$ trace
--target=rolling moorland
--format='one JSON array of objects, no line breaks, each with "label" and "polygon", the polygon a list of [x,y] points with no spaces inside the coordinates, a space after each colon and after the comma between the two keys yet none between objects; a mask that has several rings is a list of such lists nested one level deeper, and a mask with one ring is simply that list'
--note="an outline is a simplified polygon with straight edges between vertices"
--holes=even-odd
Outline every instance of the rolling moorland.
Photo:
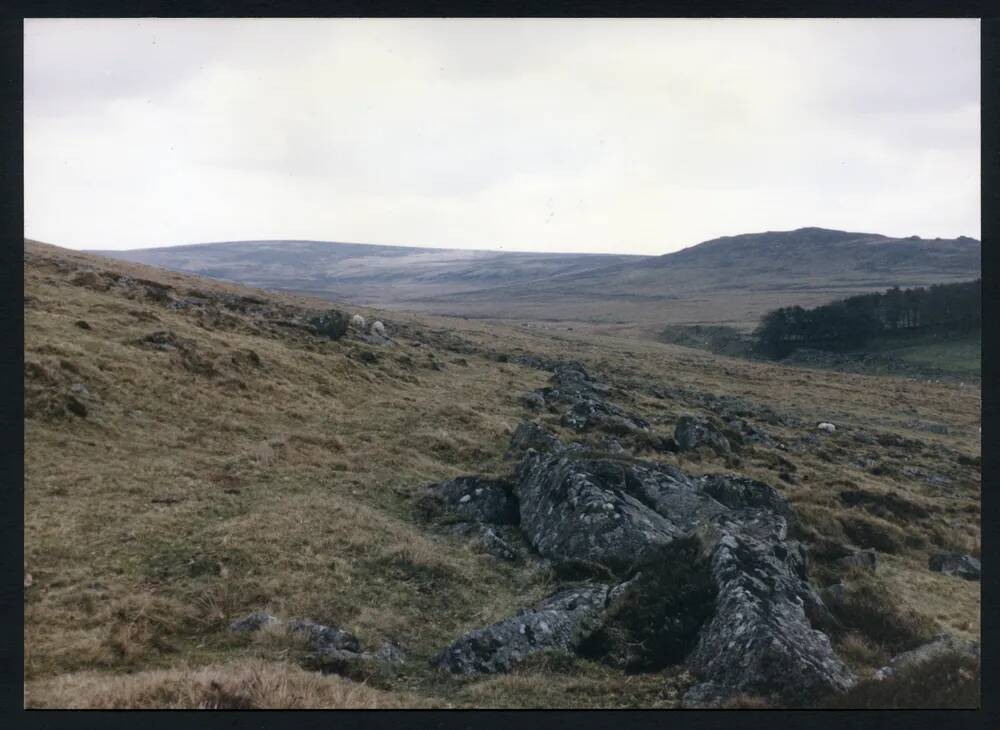
[{"label": "rolling moorland", "polygon": [[265,288],[301,293],[347,303],[438,314],[492,319],[574,323],[603,331],[632,332],[654,337],[664,325],[693,324],[731,326],[741,330],[751,329],[763,313],[778,306],[813,306],[847,296],[896,286],[907,287],[976,279],[981,275],[980,242],[972,238],[942,239],[898,238],[815,228],[722,237],[662,256],[632,256],[464,251],[301,241],[258,241],[202,244],[122,251],[96,251],[116,258]]},{"label": "rolling moorland", "polygon": [[[742,360],[593,328],[543,330],[534,325],[351,306],[346,311],[385,323],[385,336],[357,328],[331,339],[312,323],[329,308],[332,289],[317,296],[269,291],[25,241],[25,704],[29,707],[430,707],[977,706],[980,591],[970,567],[980,552],[981,408],[979,385],[805,370]],[[838,296],[885,285],[875,269],[844,271]],[[595,274],[581,270],[544,276],[551,291]],[[750,299],[739,299],[723,321],[740,321]],[[603,267],[640,281],[626,260]],[[837,287],[828,281],[802,294],[821,298]],[[895,285],[931,283],[929,268]],[[956,263],[954,281],[979,275]]]}]

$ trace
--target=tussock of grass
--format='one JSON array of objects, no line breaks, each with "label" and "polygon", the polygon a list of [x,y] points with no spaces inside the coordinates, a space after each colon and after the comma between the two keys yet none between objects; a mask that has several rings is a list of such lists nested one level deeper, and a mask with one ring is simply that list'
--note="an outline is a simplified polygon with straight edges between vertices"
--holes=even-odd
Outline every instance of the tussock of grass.
[{"label": "tussock of grass", "polygon": [[93,671],[73,673],[31,683],[26,690],[26,704],[35,708],[84,709],[207,709],[230,710],[255,709],[382,709],[427,706],[431,703],[400,693],[387,693],[341,677],[311,672],[287,663],[249,660],[227,664],[215,664],[199,668],[149,670],[123,676]]},{"label": "tussock of grass", "polygon": [[977,709],[980,705],[981,672],[979,662],[974,658],[959,654],[947,654],[938,658],[903,670],[894,676],[883,680],[868,679],[859,683],[845,694],[828,699],[822,706],[837,709],[883,709],[887,708],[910,709]]},{"label": "tussock of grass", "polygon": [[846,628],[858,632],[863,638],[892,653],[906,650],[932,638],[936,631],[936,623],[930,618],[902,605],[880,578],[858,570],[852,570],[844,584],[844,597],[830,605],[833,614]]}]

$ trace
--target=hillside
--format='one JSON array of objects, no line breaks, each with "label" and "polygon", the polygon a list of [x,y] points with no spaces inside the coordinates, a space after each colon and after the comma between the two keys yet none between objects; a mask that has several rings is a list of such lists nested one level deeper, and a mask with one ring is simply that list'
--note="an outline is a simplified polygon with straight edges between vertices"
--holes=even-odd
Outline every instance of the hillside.
[{"label": "hillside", "polygon": [[[648,340],[350,307],[385,323],[388,340],[352,332],[337,341],[318,336],[306,323],[330,301],[251,288],[25,241],[25,703],[30,707],[654,707],[813,704],[977,704],[978,688],[966,663],[921,685],[909,669],[880,684],[871,679],[891,658],[946,632],[959,643],[980,638],[980,583],[928,568],[938,551],[980,554],[980,388],[746,363]],[[766,610],[743,619],[761,662],[745,670],[717,640],[735,596],[761,594]],[[682,625],[652,637],[653,656],[632,655],[640,611],[669,609]],[[786,640],[829,651],[822,667],[794,652],[783,656],[793,670],[767,674],[769,648]],[[669,575],[615,561],[619,550],[666,551]],[[671,522],[658,503],[682,493],[696,526],[717,525],[728,537]],[[683,416],[702,418],[726,440],[688,448]],[[605,501],[555,500],[558,469]],[[578,641],[596,594],[607,597],[598,641]],[[671,562],[698,547],[735,574],[736,589],[704,566],[702,553]],[[659,542],[645,544],[644,532],[603,533],[606,525],[640,525],[650,519]],[[518,652],[502,654],[465,636],[480,629]],[[754,571],[724,560],[758,560],[766,582],[740,593]],[[260,630],[234,631],[231,623],[261,610]],[[723,548],[734,540],[751,551],[730,556]],[[822,420],[837,424],[832,434],[815,427]]]},{"label": "hillside", "polygon": [[973,279],[981,274],[980,245],[975,239],[898,239],[872,234],[805,228],[793,231],[761,233],[719,238],[662,257],[478,252],[314,242],[236,242],[95,253],[271,289],[292,291],[368,305],[461,316],[542,321],[564,321],[603,325],[639,324],[650,334],[649,326],[692,323],[749,326],[766,310],[789,305],[815,306],[839,297],[896,286],[904,287]]}]

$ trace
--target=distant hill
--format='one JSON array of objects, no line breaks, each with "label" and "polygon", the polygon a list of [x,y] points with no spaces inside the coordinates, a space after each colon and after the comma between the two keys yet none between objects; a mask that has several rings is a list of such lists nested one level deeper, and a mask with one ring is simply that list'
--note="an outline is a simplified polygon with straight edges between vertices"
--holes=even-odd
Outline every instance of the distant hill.
[{"label": "distant hill", "polygon": [[793,231],[757,233],[718,238],[664,256],[643,256],[469,251],[306,241],[247,241],[93,253],[266,288],[298,292],[367,305],[478,317],[630,324],[712,323],[748,326],[770,308],[795,304],[813,306],[846,296],[896,286],[907,287],[973,279],[981,275],[980,242],[970,238],[944,239],[898,238],[817,228],[804,228]]}]

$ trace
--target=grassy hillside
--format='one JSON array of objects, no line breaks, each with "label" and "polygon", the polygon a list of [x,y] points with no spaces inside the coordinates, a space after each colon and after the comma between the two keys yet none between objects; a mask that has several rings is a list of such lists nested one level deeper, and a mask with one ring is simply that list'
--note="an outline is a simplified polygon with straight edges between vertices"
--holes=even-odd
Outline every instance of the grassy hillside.
[{"label": "grassy hillside", "polygon": [[776,307],[790,305],[815,306],[841,297],[896,286],[912,286],[977,278],[981,271],[979,242],[972,239],[898,239],[872,234],[806,228],[793,231],[750,234],[716,239],[664,256],[636,256],[464,251],[301,241],[252,241],[99,252],[117,258],[273,289],[292,291],[334,300],[437,314],[508,320],[562,321],[593,325],[638,324],[651,336],[663,325],[696,323],[752,327],[761,314]]},{"label": "grassy hillside", "polygon": [[[512,429],[531,416],[520,396],[547,383],[548,373],[504,360],[515,353],[578,359],[612,385],[619,400],[667,435],[683,414],[716,415],[722,401],[748,403],[754,421],[784,448],[748,444],[728,459],[707,454],[641,454],[697,473],[734,472],[769,482],[786,495],[800,516],[819,588],[844,574],[822,550],[833,542],[880,549],[879,572],[869,579],[880,618],[834,638],[839,652],[859,673],[871,673],[895,650],[882,626],[942,630],[967,638],[979,637],[980,585],[927,570],[928,553],[943,547],[978,554],[980,527],[980,392],[972,387],[802,370],[736,360],[620,335],[527,327],[352,308],[382,318],[395,345],[374,346],[357,337],[328,341],[289,324],[296,316],[330,306],[322,300],[266,292],[25,242],[25,704],[33,707],[673,707],[693,679],[678,668],[634,676],[585,660],[544,659],[497,678],[457,679],[431,670],[428,657],[461,633],[504,617],[550,593],[563,579],[537,560],[508,564],[480,551],[468,539],[427,528],[415,501],[421,485],[465,473],[504,473],[512,467],[505,454]],[[350,629],[368,646],[394,639],[409,658],[401,674],[360,681],[303,669],[301,647],[267,631],[253,639],[228,632],[229,621],[260,608]],[[839,496],[845,490],[863,490],[871,501],[852,506]],[[917,506],[922,517],[879,507],[882,502]],[[813,425],[831,419],[839,430],[820,439]],[[568,440],[576,438],[549,415],[539,419]]]}]

